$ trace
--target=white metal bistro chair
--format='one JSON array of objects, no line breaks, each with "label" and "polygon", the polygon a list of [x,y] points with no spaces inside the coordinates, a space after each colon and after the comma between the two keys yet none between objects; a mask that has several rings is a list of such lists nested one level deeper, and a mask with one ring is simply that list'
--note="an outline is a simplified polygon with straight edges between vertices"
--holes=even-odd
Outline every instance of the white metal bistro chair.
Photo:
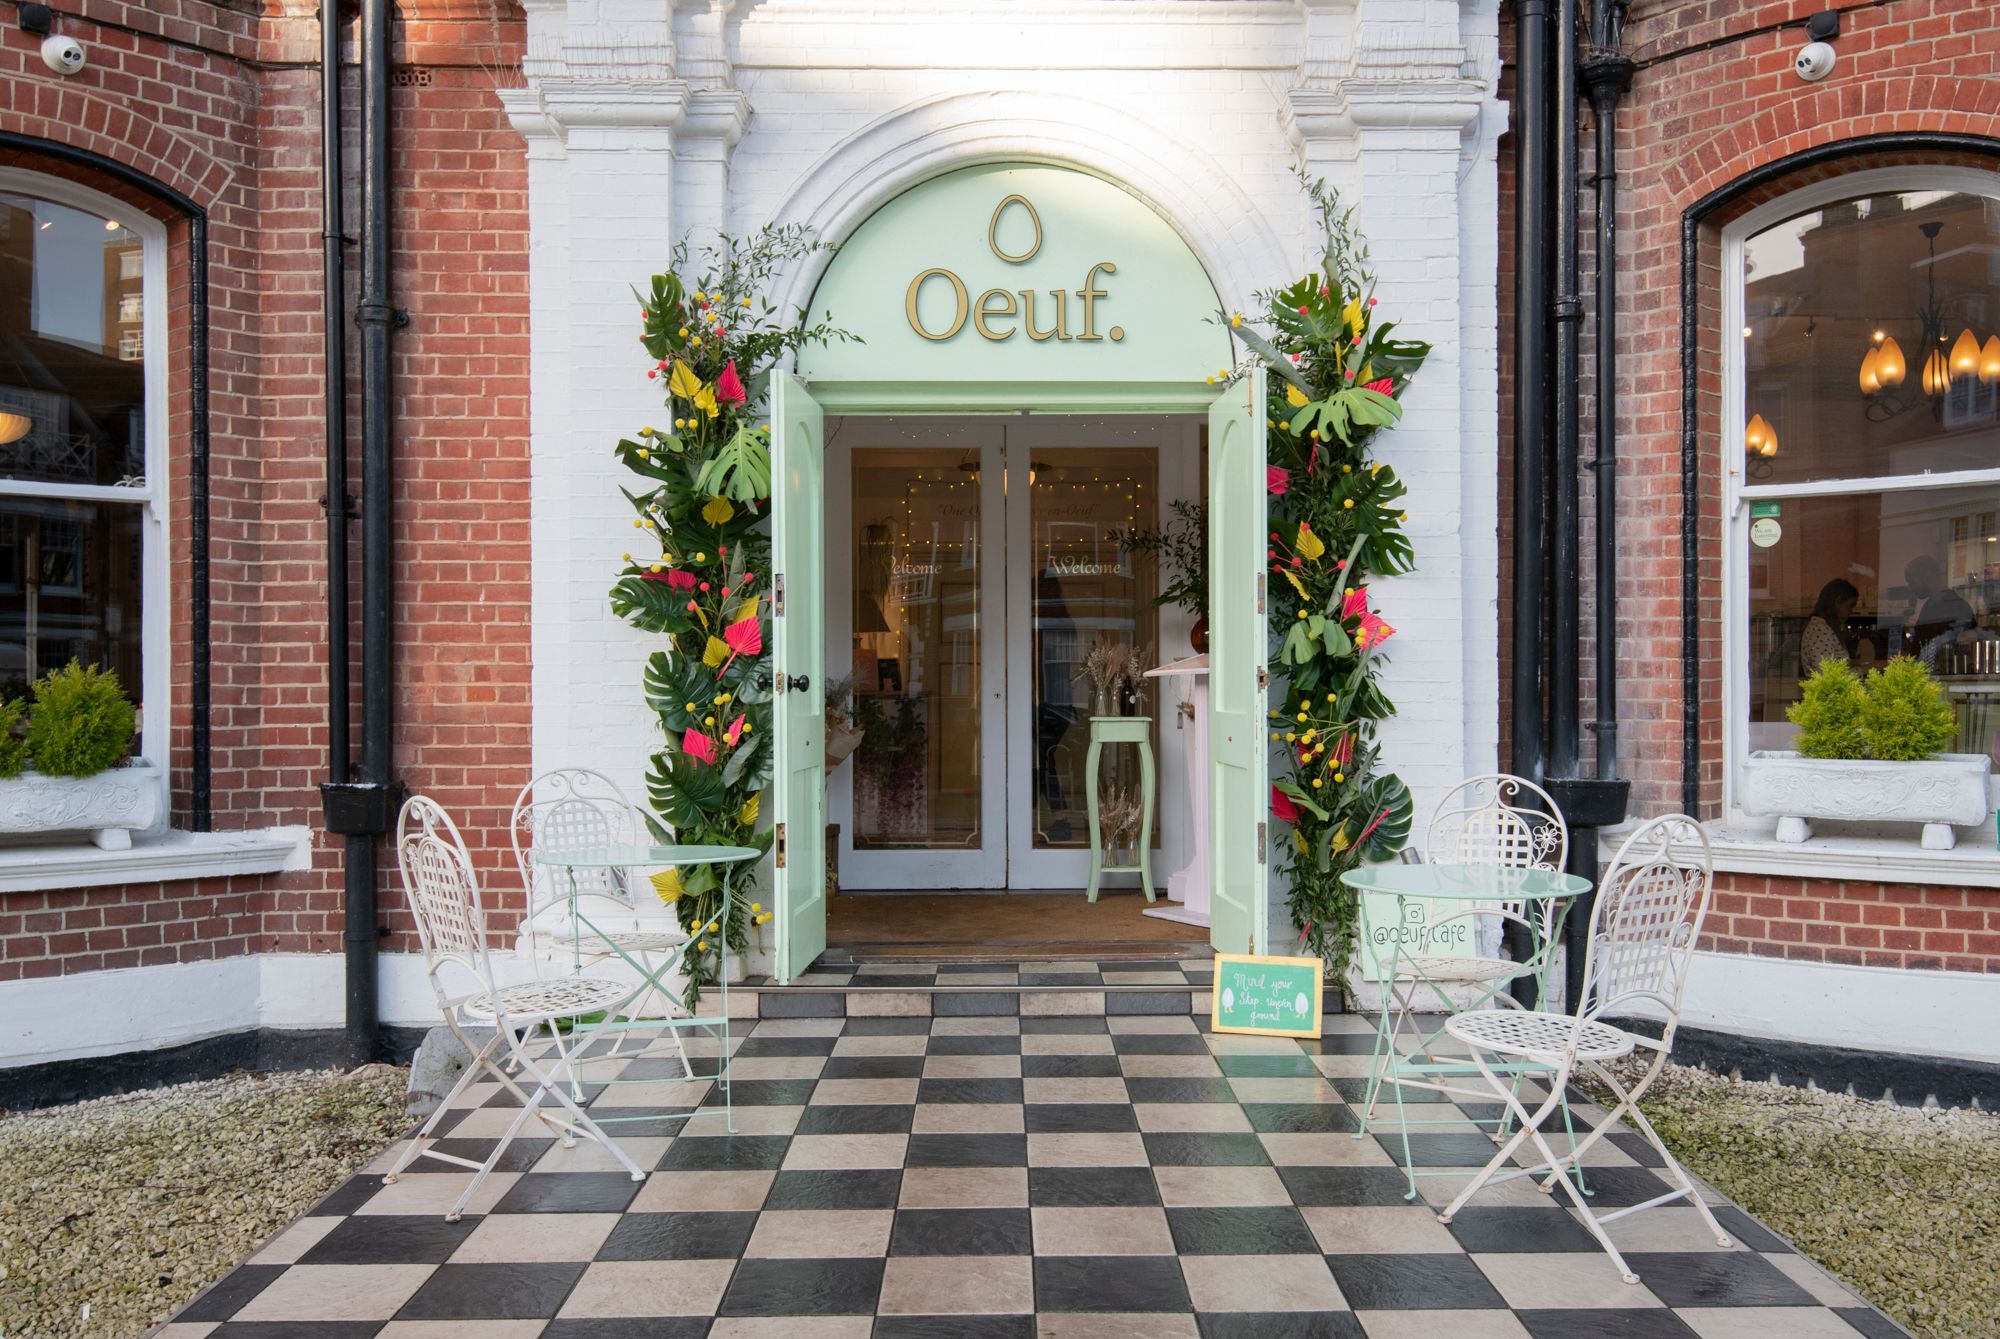
[{"label": "white metal bistro chair", "polygon": [[[1520,1126],[1439,1217],[1445,1224],[1487,1183],[1527,1176],[1541,1176],[1545,1193],[1558,1181],[1627,1283],[1639,1282],[1605,1231],[1604,1225],[1631,1213],[1684,1197],[1692,1203],[1720,1246],[1731,1242],[1698,1190],[1636,1103],[1661,1071],[1672,1049],[1693,952],[1710,902],[1713,870],[1708,840],[1696,820],[1676,814],[1650,821],[1626,839],[1600,888],[1592,915],[1583,996],[1575,1016],[1501,1008],[1457,1015],[1445,1028],[1469,1049],[1480,1072]],[[1671,1190],[1648,1200],[1604,1214],[1593,1211],[1568,1173],[1580,1167],[1591,1146],[1628,1116],[1659,1156]],[[1564,1102],[1569,1083],[1579,1069],[1606,1087],[1618,1100],[1606,1118],[1559,1156],[1540,1126]],[[1495,1071],[1493,1058],[1546,1065],[1547,1095],[1531,1110],[1514,1082]],[[1603,1021],[1633,1010],[1664,1015],[1662,1034],[1658,1039]],[[1635,1081],[1624,1084],[1609,1064],[1641,1050],[1652,1052]],[[1542,1161],[1533,1166],[1502,1171],[1524,1143],[1531,1143]]]},{"label": "white metal bistro chair", "polygon": [[[461,837],[447,813],[431,799],[414,795],[402,806],[397,829],[397,852],[405,890],[416,921],[429,979],[447,1027],[472,1058],[463,1075],[395,1161],[384,1180],[392,1184],[420,1155],[474,1170],[475,1176],[444,1217],[455,1222],[528,1120],[537,1119],[572,1147],[578,1134],[598,1142],[638,1182],[646,1176],[563,1089],[574,1063],[569,1050],[557,1048],[553,1064],[532,1054],[527,1041],[538,1030],[622,1006],[635,988],[624,983],[572,975],[499,986],[491,964],[477,881]],[[521,1100],[520,1110],[482,1163],[436,1150],[433,1132],[459,1095],[482,1075],[494,1078]],[[442,977],[448,967],[472,978],[469,993],[452,994]],[[467,1028],[493,1028],[492,1037],[476,1043]],[[563,1112],[544,1111],[543,1101],[552,1099]]]},{"label": "white metal bistro chair", "polygon": [[[1548,961],[1561,902],[1546,899],[1535,902],[1512,900],[1465,907],[1428,923],[1416,950],[1376,954],[1387,1021],[1378,1033],[1376,1073],[1380,1073],[1385,1048],[1393,1048],[1407,1032],[1418,1032],[1412,1014],[1427,991],[1448,1014],[1460,1005],[1451,995],[1452,988],[1475,988],[1471,1008],[1482,1008],[1494,1001],[1516,1005],[1504,988],[1516,978],[1535,972],[1539,964],[1504,957],[1499,944],[1507,923],[1522,928],[1538,948],[1543,967]],[[1464,780],[1442,796],[1426,829],[1422,853],[1404,852],[1415,863],[1563,870],[1567,855],[1568,829],[1555,800],[1534,783],[1510,774],[1490,774]],[[1460,923],[1471,931],[1474,952],[1459,956],[1432,950]],[[1383,1084],[1372,1081],[1364,1103],[1363,1122],[1372,1118]],[[1443,1034],[1441,1028],[1417,1035],[1412,1051],[1427,1051]]]},{"label": "white metal bistro chair", "polygon": [[[628,962],[644,980],[621,1014],[636,1021],[650,1008],[670,1017],[686,1013],[660,980],[688,938],[681,931],[639,928],[626,870],[620,868],[555,866],[535,860],[536,852],[642,845],[650,839],[643,817],[611,779],[589,769],[567,768],[549,771],[531,780],[515,800],[510,823],[514,854],[524,887],[526,914],[521,931],[537,955],[544,944],[569,956],[572,969],[581,973],[615,956]],[[686,1076],[694,1073],[680,1031],[670,1032]],[[608,1055],[622,1048],[622,1031]],[[586,908],[590,925],[577,917]]]}]

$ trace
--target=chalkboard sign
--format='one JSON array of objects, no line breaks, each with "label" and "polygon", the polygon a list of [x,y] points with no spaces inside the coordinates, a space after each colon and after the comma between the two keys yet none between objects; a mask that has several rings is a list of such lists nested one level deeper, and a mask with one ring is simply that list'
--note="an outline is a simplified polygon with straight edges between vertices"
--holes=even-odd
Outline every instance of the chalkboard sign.
[{"label": "chalkboard sign", "polygon": [[1317,958],[1217,954],[1215,960],[1211,1029],[1219,1033],[1246,1033],[1277,1036],[1320,1037],[1324,962]]}]

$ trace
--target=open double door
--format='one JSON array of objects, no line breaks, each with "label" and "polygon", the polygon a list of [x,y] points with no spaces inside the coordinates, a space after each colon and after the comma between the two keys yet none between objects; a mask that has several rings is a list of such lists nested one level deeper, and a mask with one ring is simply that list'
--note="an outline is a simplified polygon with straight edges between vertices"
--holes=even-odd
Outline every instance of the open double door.
[{"label": "open double door", "polygon": [[[1211,944],[1220,952],[1257,952],[1263,945],[1267,915],[1267,777],[1264,378],[1259,368],[1229,384],[1209,407],[1209,563]],[[773,378],[772,409],[774,620],[773,651],[775,768],[769,810],[776,826],[773,879],[777,979],[787,982],[807,970],[826,946],[824,646],[824,415],[801,381],[792,376]]]}]

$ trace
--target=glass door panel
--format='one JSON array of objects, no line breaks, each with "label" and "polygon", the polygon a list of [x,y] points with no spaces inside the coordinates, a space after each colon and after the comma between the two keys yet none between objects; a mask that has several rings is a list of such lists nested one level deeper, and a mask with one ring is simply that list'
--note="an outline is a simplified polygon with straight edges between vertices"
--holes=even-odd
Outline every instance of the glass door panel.
[{"label": "glass door panel", "polygon": [[849,491],[844,540],[829,540],[830,562],[846,569],[837,634],[852,683],[845,777],[842,882],[853,888],[996,887],[1006,883],[998,753],[987,754],[1000,733],[1001,688],[999,559],[987,550],[988,513],[997,514],[999,453],[997,428],[925,427],[912,420],[846,420]]}]

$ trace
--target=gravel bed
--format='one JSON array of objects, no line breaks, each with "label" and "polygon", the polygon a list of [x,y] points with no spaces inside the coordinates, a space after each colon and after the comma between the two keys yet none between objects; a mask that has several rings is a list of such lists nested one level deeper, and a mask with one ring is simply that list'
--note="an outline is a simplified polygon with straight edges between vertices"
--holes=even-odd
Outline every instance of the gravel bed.
[{"label": "gravel bed", "polygon": [[2000,1118],[1974,1110],[1929,1110],[1768,1083],[1740,1081],[1699,1070],[1670,1066],[1643,1105],[1662,1137],[1686,1165],[1923,1339],[1991,1339],[2000,1333]]},{"label": "gravel bed", "polygon": [[378,1064],[345,1075],[338,1071],[240,1075],[45,1110],[0,1115],[0,1334],[12,1339],[120,1339],[143,1334],[326,1194],[408,1126],[401,1099],[406,1071]]}]

